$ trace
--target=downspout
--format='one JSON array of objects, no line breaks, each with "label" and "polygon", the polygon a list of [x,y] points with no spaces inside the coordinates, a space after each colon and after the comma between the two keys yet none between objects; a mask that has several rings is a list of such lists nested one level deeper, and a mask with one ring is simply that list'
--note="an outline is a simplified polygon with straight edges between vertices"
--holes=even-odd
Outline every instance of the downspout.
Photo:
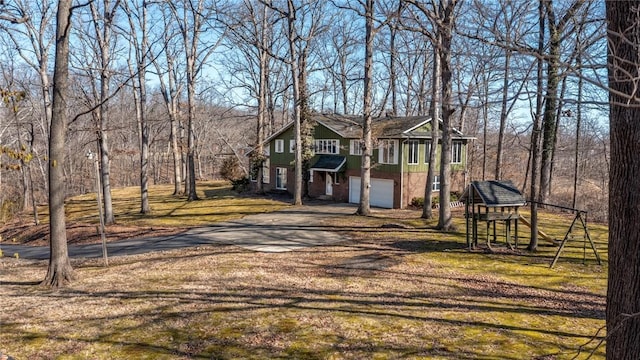
[{"label": "downspout", "polygon": [[402,141],[401,152],[400,160],[401,170],[400,185],[401,189],[400,194],[400,209],[403,209],[404,197],[404,175],[405,177],[404,170],[404,145],[408,143],[408,139],[404,138],[406,139]]}]

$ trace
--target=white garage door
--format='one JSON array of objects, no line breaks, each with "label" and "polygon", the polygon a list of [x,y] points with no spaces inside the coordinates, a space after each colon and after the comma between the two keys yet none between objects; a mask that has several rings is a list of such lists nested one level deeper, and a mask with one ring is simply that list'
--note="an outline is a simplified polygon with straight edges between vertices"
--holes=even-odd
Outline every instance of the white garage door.
[{"label": "white garage door", "polygon": [[[371,178],[370,199],[370,205],[373,206],[385,208],[393,208],[394,192],[394,180],[379,179]],[[361,177],[349,177],[349,203],[359,203],[360,197]]]}]

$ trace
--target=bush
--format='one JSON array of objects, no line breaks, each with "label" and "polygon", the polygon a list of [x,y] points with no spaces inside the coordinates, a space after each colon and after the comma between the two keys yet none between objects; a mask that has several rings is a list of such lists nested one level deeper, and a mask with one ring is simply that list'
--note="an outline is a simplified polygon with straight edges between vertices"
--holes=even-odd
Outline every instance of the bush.
[{"label": "bush", "polygon": [[424,204],[424,198],[422,197],[414,197],[411,201],[411,206],[416,207],[422,208]]},{"label": "bush", "polygon": [[244,192],[249,190],[250,186],[250,181],[247,177],[243,177],[235,180],[231,180],[233,190],[239,192]]},{"label": "bush", "polygon": [[224,179],[232,182],[240,180],[245,176],[236,157],[228,157],[223,160],[221,167],[219,171],[220,176]]},{"label": "bush", "polygon": [[[415,207],[422,208],[424,205],[424,198],[422,197],[414,197],[411,201],[410,205]],[[459,200],[460,194],[456,192],[452,192],[450,195],[450,202],[454,202]],[[432,196],[432,204],[431,202],[432,207],[435,207],[437,203],[438,205],[439,203],[439,196]]]}]

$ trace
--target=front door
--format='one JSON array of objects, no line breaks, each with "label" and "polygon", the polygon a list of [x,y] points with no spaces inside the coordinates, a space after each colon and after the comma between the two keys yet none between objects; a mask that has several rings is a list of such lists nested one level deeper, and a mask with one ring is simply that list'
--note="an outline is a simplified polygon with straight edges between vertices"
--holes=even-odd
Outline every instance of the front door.
[{"label": "front door", "polygon": [[333,195],[333,178],[332,173],[328,172],[326,172],[326,177],[325,175],[326,183],[326,189],[325,194],[331,196]]}]

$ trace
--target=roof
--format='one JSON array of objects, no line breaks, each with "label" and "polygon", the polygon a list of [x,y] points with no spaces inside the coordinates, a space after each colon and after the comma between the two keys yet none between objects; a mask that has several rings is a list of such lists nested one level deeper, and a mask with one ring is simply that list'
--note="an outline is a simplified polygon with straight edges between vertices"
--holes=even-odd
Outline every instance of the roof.
[{"label": "roof", "polygon": [[493,207],[498,206],[523,206],[526,202],[524,196],[515,186],[511,181],[507,180],[500,181],[496,180],[489,181],[473,181],[465,190],[459,201],[468,202],[470,189],[473,188],[473,197],[472,202],[476,204],[482,204]]},{"label": "roof", "polygon": [[310,170],[317,170],[331,172],[337,172],[346,162],[346,157],[338,155],[330,155],[322,154],[324,155],[319,155],[317,161],[311,166]]},{"label": "roof", "polygon": [[[406,117],[394,116],[385,116],[372,119],[372,131],[375,138],[422,138],[431,139],[432,134],[430,128],[431,118],[424,116],[410,116]],[[362,116],[331,114],[322,114],[316,113],[311,116],[313,120],[324,126],[343,138],[350,139],[360,139],[362,136],[362,126],[363,120]],[[265,140],[266,143],[279,136],[293,126],[293,122],[290,122]],[[457,129],[453,128],[451,134],[452,138],[457,139],[474,139],[474,137],[465,135]]]}]

